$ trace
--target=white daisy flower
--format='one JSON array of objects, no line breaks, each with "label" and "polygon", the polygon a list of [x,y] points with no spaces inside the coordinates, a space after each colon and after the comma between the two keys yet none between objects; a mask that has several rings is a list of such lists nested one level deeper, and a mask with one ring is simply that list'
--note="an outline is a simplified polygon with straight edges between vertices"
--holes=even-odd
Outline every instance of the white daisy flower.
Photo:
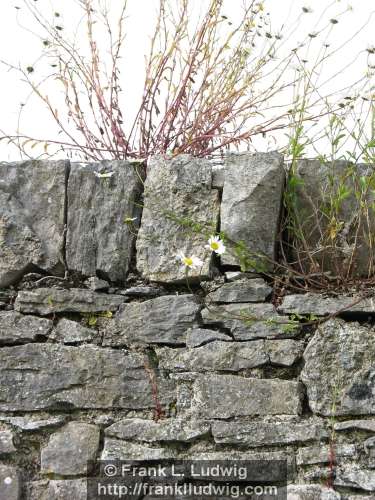
[{"label": "white daisy flower", "polygon": [[226,248],[223,242],[220,238],[219,236],[211,236],[208,241],[208,244],[204,247],[214,252],[219,255],[225,254]]},{"label": "white daisy flower", "polygon": [[181,252],[177,255],[177,259],[179,259],[182,264],[187,268],[188,268],[192,269],[201,267],[203,265],[203,261],[199,258],[195,256],[185,256],[183,252]]}]

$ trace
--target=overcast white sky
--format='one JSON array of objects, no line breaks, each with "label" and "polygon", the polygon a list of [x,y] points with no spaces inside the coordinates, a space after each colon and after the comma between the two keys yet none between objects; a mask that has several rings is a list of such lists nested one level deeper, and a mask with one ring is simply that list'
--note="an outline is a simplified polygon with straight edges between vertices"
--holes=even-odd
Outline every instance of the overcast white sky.
[{"label": "overcast white sky", "polygon": [[[335,16],[349,8],[353,9],[341,18],[334,31],[332,38],[333,43],[338,45],[357,33],[363,25],[367,24],[340,53],[325,71],[330,72],[338,71],[346,64],[350,62],[350,67],[340,83],[348,81],[356,74],[361,75],[365,70],[365,59],[364,52],[367,47],[375,45],[375,17],[368,22],[375,7],[374,0],[357,0],[347,1],[311,0],[307,2],[300,0],[264,0],[264,6],[269,11],[273,25],[290,24],[298,17],[303,6],[311,8],[314,12],[304,17],[295,36],[296,42]],[[26,101],[29,91],[15,71],[10,71],[4,66],[0,66],[2,91],[0,95],[0,129],[11,135],[17,132],[20,103],[28,102],[22,117],[21,132],[36,137],[54,139],[57,132],[48,114],[43,111],[41,102],[34,100]],[[157,0],[128,0],[127,49],[125,60],[127,72],[124,76],[126,83],[126,101],[129,106],[134,108],[142,88],[144,60],[144,55],[147,51],[150,32],[155,19]],[[35,65],[41,50],[40,40],[27,30],[37,29],[26,14],[22,0],[2,0],[0,22],[0,58],[16,66]],[[67,33],[74,30],[78,21],[78,12],[75,0],[37,0],[41,10],[48,16],[53,11],[62,12],[61,23]],[[11,160],[20,159],[17,151],[6,145],[0,144],[1,160]],[[242,0],[230,0],[227,4],[227,14],[234,17],[239,13]],[[110,0],[111,4],[121,4],[123,0]]]}]

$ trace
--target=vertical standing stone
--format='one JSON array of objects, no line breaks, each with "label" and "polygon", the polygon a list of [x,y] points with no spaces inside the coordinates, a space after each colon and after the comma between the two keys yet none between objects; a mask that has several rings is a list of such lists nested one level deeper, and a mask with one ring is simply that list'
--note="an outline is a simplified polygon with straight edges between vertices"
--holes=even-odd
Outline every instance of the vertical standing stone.
[{"label": "vertical standing stone", "polygon": [[[256,254],[264,255],[275,261],[275,246],[278,229],[283,188],[285,176],[282,154],[272,153],[252,154],[248,153],[232,154],[227,156],[225,169],[223,193],[221,207],[221,229],[234,243],[243,242],[246,249]],[[229,251],[221,257],[222,264],[233,265],[241,265],[232,245],[228,244]],[[268,268],[273,267],[270,263],[261,259],[255,259]]]},{"label": "vertical standing stone", "polygon": [[65,200],[65,189],[69,166],[69,161],[62,160],[58,161],[25,161],[8,163],[4,162],[0,163],[0,287],[6,287],[18,281],[22,276],[33,265],[52,273],[61,274],[64,269],[63,263]]},{"label": "vertical standing stone", "polygon": [[210,269],[210,254],[205,253],[204,247],[210,234],[215,234],[219,213],[218,190],[211,190],[212,178],[212,166],[208,160],[195,158],[189,155],[181,155],[170,160],[159,156],[151,158],[148,166],[147,177],[145,184],[144,207],[141,226],[137,241],[137,267],[144,277],[153,281],[168,282],[181,281],[185,279],[185,269],[176,258],[176,254],[181,251],[187,256],[195,256],[204,260],[203,267],[189,270],[189,278],[204,278],[208,276]]},{"label": "vertical standing stone", "polygon": [[113,281],[123,281],[127,274],[133,254],[135,237],[139,223],[139,199],[142,188],[142,181],[141,168],[127,161],[104,161],[100,163],[73,163],[68,184],[68,223],[66,253],[66,257],[68,268],[81,273],[85,276],[93,276],[97,273]]}]

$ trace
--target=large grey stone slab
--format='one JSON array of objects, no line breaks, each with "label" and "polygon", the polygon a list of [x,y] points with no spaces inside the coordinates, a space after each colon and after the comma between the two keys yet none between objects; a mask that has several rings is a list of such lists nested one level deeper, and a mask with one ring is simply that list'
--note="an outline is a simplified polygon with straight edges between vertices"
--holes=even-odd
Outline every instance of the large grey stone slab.
[{"label": "large grey stone slab", "polygon": [[129,441],[122,440],[111,438],[106,438],[104,442],[104,447],[101,454],[101,460],[118,460],[122,461],[133,460],[139,460],[143,461],[152,460],[157,460],[174,458],[177,456],[177,452],[174,448],[153,447],[140,443],[133,443]]},{"label": "large grey stone slab", "polygon": [[[285,175],[282,155],[274,153],[251,154],[249,153],[231,154],[226,157],[226,165],[221,207],[221,229],[234,243],[243,242],[246,249],[250,252],[249,256],[256,260],[261,267],[271,269],[272,265],[266,260],[255,256],[260,255],[275,261],[275,246],[279,225],[280,211]],[[221,260],[222,264],[231,264],[240,265],[239,259],[232,250],[222,256]]]},{"label": "large grey stone slab", "polygon": [[[332,460],[332,450],[330,446],[326,445],[311,446],[300,448],[297,453],[296,460],[297,465],[310,465],[324,463],[329,464]],[[334,444],[334,453],[335,461],[340,462],[344,459],[349,459],[351,460],[358,459],[357,447],[353,444]]]},{"label": "large grey stone slab", "polygon": [[335,422],[334,424],[334,428],[336,431],[355,430],[366,431],[375,433],[375,420],[373,419],[371,420],[351,420],[340,422]]},{"label": "large grey stone slab", "polygon": [[212,292],[206,297],[206,301],[220,303],[232,303],[255,302],[263,302],[272,291],[272,288],[268,286],[262,278],[255,278],[253,279],[245,279],[225,284],[213,292]]},{"label": "large grey stone slab", "polygon": [[44,480],[30,482],[26,484],[26,500],[88,500],[87,480],[86,478],[80,479],[75,479],[52,480],[48,481]]},{"label": "large grey stone slab", "polygon": [[[144,195],[144,205],[141,225],[137,240],[137,268],[145,277],[153,281],[168,282],[185,281],[185,269],[176,258],[177,253],[182,252],[188,256],[195,256],[203,259],[205,252],[204,246],[207,242],[207,233],[215,234],[219,212],[219,191],[211,189],[212,173],[209,160],[195,158],[189,155],[181,155],[171,159],[164,158],[160,156],[151,158],[148,164]],[[210,272],[210,256],[206,255],[202,269],[189,269],[190,278],[206,278]]]},{"label": "large grey stone slab", "polygon": [[124,303],[124,297],[120,295],[98,293],[88,290],[76,288],[68,289],[46,288],[38,288],[38,289],[27,291],[20,291],[15,302],[15,309],[20,312],[25,313],[32,313],[44,315],[60,312],[74,312],[79,313],[90,312],[115,311],[120,305]]},{"label": "large grey stone slab", "polygon": [[357,464],[352,464],[350,465],[342,466],[337,469],[335,478],[334,485],[373,492],[375,491],[375,470],[369,470],[364,468]]},{"label": "large grey stone slab", "polygon": [[323,415],[375,415],[375,391],[373,380],[375,373],[375,346],[373,340],[373,330],[357,323],[346,323],[341,320],[331,320],[320,326],[309,343],[304,353],[305,364],[301,374],[301,379],[306,386],[309,405],[313,412]]},{"label": "large grey stone slab", "polygon": [[[319,264],[321,271],[330,271],[334,274],[358,276],[366,276],[374,271],[372,243],[369,237],[375,231],[375,219],[373,210],[369,208],[375,200],[375,195],[373,189],[361,188],[361,177],[368,183],[374,182],[374,165],[355,164],[339,160],[322,164],[319,160],[301,160],[297,165],[296,174],[300,180],[296,192],[296,212],[294,216],[299,218],[298,226],[304,237],[304,243],[298,241],[294,242],[299,251],[299,260],[307,273],[316,271],[306,253],[304,245],[308,246],[310,254],[314,256],[314,261]],[[331,225],[334,216],[336,225]]]},{"label": "large grey stone slab", "polygon": [[3,455],[7,455],[12,453],[16,451],[16,447],[14,446],[13,439],[13,432],[9,430],[0,430],[0,456]]},{"label": "large grey stone slab", "polygon": [[111,437],[119,439],[152,442],[158,441],[169,442],[180,441],[189,442],[208,433],[210,429],[210,424],[206,422],[197,420],[190,420],[178,418],[170,418],[162,419],[157,422],[139,418],[127,418],[115,423],[105,429],[105,435]]},{"label": "large grey stone slab", "polygon": [[172,295],[164,296],[142,302],[134,302],[123,306],[121,310],[109,324],[104,334],[103,345],[108,346],[119,346],[126,345],[130,343],[145,343],[156,344],[160,343],[173,344],[185,344],[186,340],[186,330],[196,322],[200,307],[196,299],[193,295],[187,294],[185,295]]},{"label": "large grey stone slab", "polygon": [[186,333],[186,346],[192,348],[200,346],[216,340],[227,341],[232,341],[232,338],[228,335],[224,333],[215,330],[199,328],[190,328]]},{"label": "large grey stone slab", "polygon": [[214,421],[212,424],[212,432],[215,442],[229,444],[239,444],[251,447],[283,445],[298,443],[304,443],[310,441],[318,441],[323,438],[327,438],[328,434],[325,428],[322,420],[311,419],[303,422],[288,421],[272,422],[264,422],[260,421],[252,422],[236,422]]},{"label": "large grey stone slab", "polygon": [[32,416],[22,417],[5,417],[1,416],[0,421],[4,421],[17,428],[23,431],[28,431],[30,432],[37,431],[59,426],[65,423],[67,416],[58,416],[42,419],[36,419]]},{"label": "large grey stone slab", "polygon": [[82,475],[90,472],[89,465],[96,457],[98,451],[100,435],[99,427],[86,423],[73,421],[67,424],[56,432],[51,435],[48,444],[41,449],[41,473],[46,474],[57,474],[61,476],[69,476]]},{"label": "large grey stone slab", "polygon": [[341,500],[341,495],[337,492],[330,488],[319,485],[315,485],[311,484],[303,485],[291,484],[287,486],[287,499],[290,500]]},{"label": "large grey stone slab", "polygon": [[[94,276],[98,273],[111,281],[123,281],[127,275],[133,254],[135,239],[140,217],[139,200],[142,189],[142,174],[141,167],[128,161],[105,161],[98,163],[72,163],[68,184],[68,211],[66,253],[67,268],[81,273],[85,276]],[[101,174],[105,177],[96,176]]]},{"label": "large grey stone slab", "polygon": [[[28,344],[23,346],[3,347],[0,351],[0,411],[30,411],[44,409],[65,409],[80,408],[103,409],[107,408],[148,409],[154,408],[155,404],[149,372],[145,368],[145,360],[142,355],[129,353],[119,350],[104,349],[88,345],[81,347],[75,347],[56,344]],[[156,372],[155,381],[158,386],[158,397],[161,405],[168,404],[175,400],[174,383],[159,377]]]},{"label": "large grey stone slab", "polygon": [[53,327],[53,322],[50,320],[29,315],[24,315],[14,311],[5,311],[0,313],[0,346],[21,343],[26,343],[38,340],[39,339],[48,337]]},{"label": "large grey stone slab", "polygon": [[166,370],[177,371],[195,371],[199,372],[216,371],[229,371],[234,372],[259,367],[268,364],[276,364],[280,366],[291,366],[302,356],[303,350],[303,344],[289,339],[272,341],[257,340],[246,342],[237,342],[215,341],[197,348],[189,349],[184,349],[162,348],[156,350],[159,362],[159,367]]},{"label": "large grey stone slab", "polygon": [[64,269],[63,260],[65,199],[65,184],[69,168],[69,162],[64,160],[52,161],[38,161],[34,160],[9,163],[0,162],[0,288],[5,287],[19,280],[33,265],[52,273],[62,273]]},{"label": "large grey stone slab", "polygon": [[14,467],[10,465],[0,464],[0,498],[6,500],[21,500],[21,478],[18,470]]},{"label": "large grey stone slab", "polygon": [[231,304],[219,305],[213,304],[203,309],[201,313],[203,324],[208,326],[217,325],[229,329],[235,340],[241,341],[262,338],[286,338],[298,334],[301,327],[297,324],[292,324],[287,317],[278,315],[273,305],[268,303],[264,304],[240,304]]},{"label": "large grey stone slab", "polygon": [[86,327],[75,321],[69,320],[65,318],[59,319],[59,321],[54,330],[50,336],[50,339],[67,344],[72,344],[86,342],[88,343],[93,341],[95,338],[98,339],[98,335],[95,329]]},{"label": "large grey stone slab", "polygon": [[223,375],[205,374],[204,376],[198,377],[194,384],[194,398],[193,403],[198,415],[204,418],[226,418],[250,415],[298,415],[301,410],[301,389],[298,382],[278,379],[263,379],[247,378],[231,375]]},{"label": "large grey stone slab", "polygon": [[285,314],[315,315],[322,316],[336,313],[340,311],[350,313],[367,313],[371,314],[375,313],[375,298],[367,298],[363,299],[359,296],[322,297],[322,295],[314,293],[307,293],[305,294],[299,294],[287,295],[279,307],[279,311]]}]

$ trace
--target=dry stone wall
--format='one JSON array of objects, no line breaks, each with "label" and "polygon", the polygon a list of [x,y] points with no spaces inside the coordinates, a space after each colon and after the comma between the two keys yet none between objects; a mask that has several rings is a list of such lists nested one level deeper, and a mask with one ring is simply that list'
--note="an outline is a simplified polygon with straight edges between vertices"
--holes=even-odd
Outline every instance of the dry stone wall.
[{"label": "dry stone wall", "polygon": [[[375,365],[374,330],[375,299],[360,301],[350,296],[325,297],[312,293],[287,295],[277,308],[272,301],[272,282],[263,275],[240,271],[235,253],[227,252],[221,259],[206,252],[207,235],[224,229],[231,239],[243,241],[253,252],[275,259],[285,171],[282,157],[275,153],[255,154],[229,154],[219,162],[182,155],[171,160],[155,156],[146,167],[138,162],[71,163],[67,161],[33,161],[0,164],[0,500],[82,500],[87,498],[87,477],[96,477],[95,459],[144,460],[168,458],[183,459],[286,460],[288,469],[288,500],[367,500],[375,498]],[[199,257],[204,261],[200,269],[190,270],[188,287],[185,270],[175,258],[178,252]],[[339,317],[315,326],[304,324],[303,315],[322,317],[346,309]]]}]

